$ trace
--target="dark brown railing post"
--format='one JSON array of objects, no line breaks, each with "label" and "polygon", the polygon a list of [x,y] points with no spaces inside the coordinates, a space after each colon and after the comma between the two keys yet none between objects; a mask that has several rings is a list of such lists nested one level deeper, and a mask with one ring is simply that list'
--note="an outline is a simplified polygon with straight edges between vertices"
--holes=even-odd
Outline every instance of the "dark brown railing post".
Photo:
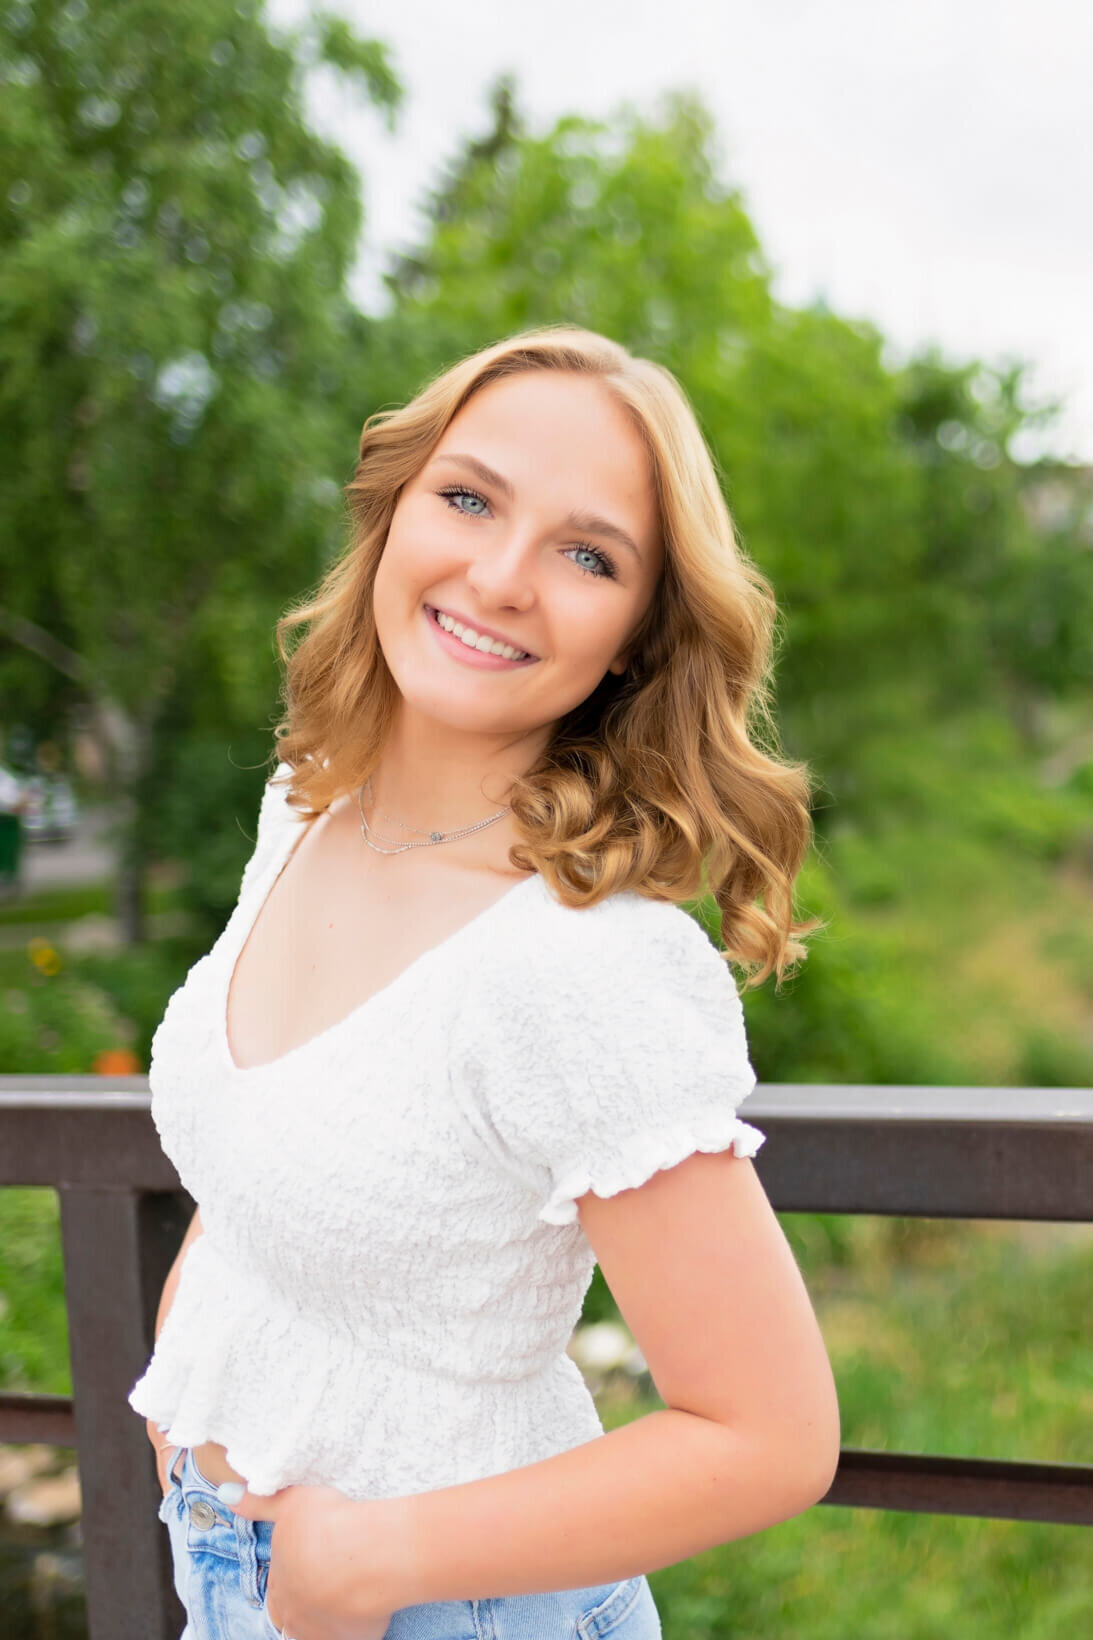
[{"label": "dark brown railing post", "polygon": [[89,1640],[177,1640],[186,1617],[174,1589],[169,1542],[156,1512],[161,1498],[153,1451],[142,1420],[128,1404],[127,1395],[153,1348],[155,1316],[163,1285],[195,1206],[162,1151],[150,1118],[147,1077],[0,1076],[0,1185],[51,1186],[59,1196],[73,1397],[8,1394],[0,1398],[0,1441],[47,1442],[76,1446],[81,1492],[81,1528]]},{"label": "dark brown railing post", "polygon": [[188,1196],[63,1186],[59,1192],[81,1502],[81,1521],[89,1640],[178,1640],[186,1615],[174,1591],[169,1542],[156,1512],[161,1496],[155,1470],[155,1456],[141,1420],[128,1404],[126,1396],[153,1345],[155,1315],[162,1286],[186,1229]]}]

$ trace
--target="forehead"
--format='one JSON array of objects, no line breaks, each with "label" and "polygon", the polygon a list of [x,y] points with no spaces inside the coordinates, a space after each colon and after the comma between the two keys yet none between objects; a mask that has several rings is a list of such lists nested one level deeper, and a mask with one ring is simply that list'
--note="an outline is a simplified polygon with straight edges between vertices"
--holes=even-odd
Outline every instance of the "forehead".
[{"label": "forehead", "polygon": [[519,498],[555,498],[566,505],[613,504],[616,510],[627,510],[629,523],[646,534],[657,529],[650,457],[643,439],[628,412],[605,385],[592,376],[552,370],[529,370],[490,383],[478,391],[451,421],[433,453],[433,459],[449,452],[471,452],[509,478]]}]

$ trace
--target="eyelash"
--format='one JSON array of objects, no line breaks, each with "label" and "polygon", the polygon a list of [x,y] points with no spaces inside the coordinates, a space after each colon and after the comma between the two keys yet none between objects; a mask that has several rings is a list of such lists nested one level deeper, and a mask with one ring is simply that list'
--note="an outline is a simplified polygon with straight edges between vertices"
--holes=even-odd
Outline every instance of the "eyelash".
[{"label": "eyelash", "polygon": [[[579,543],[571,549],[594,553],[605,567],[603,573],[597,573],[579,564],[575,565],[582,573],[592,575],[596,578],[613,579],[617,577],[617,568],[613,559],[602,549],[587,543]],[[488,505],[488,499],[469,486],[453,486],[435,492],[444,499],[450,508],[462,517],[472,519],[481,515],[468,514],[458,507],[451,498],[460,495],[468,495]]]}]

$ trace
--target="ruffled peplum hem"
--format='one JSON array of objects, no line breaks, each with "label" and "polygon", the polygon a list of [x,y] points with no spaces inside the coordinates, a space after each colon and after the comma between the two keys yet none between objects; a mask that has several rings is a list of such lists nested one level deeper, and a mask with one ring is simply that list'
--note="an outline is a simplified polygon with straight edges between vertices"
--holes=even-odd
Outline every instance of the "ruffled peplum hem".
[{"label": "ruffled peplum hem", "polygon": [[732,1110],[715,1109],[625,1138],[609,1153],[591,1162],[577,1162],[560,1170],[557,1183],[536,1217],[552,1225],[566,1225],[578,1220],[577,1198],[589,1191],[604,1198],[645,1183],[655,1172],[673,1167],[694,1152],[713,1153],[731,1149],[737,1157],[752,1158],[766,1140],[763,1132],[736,1116]]},{"label": "ruffled peplum hem", "polygon": [[328,1485],[355,1499],[400,1496],[482,1478],[547,1457],[601,1434],[602,1425],[576,1362],[564,1354],[527,1377],[468,1381],[442,1370],[408,1366],[340,1331],[320,1331],[314,1320],[261,1302],[241,1303],[238,1288],[222,1278],[219,1259],[195,1257],[207,1237],[199,1237],[188,1253],[174,1300],[148,1366],[127,1397],[135,1411],[157,1423],[169,1444],[193,1448],[211,1440],[224,1446],[228,1464],[247,1479],[250,1492],[264,1497],[292,1484]]}]

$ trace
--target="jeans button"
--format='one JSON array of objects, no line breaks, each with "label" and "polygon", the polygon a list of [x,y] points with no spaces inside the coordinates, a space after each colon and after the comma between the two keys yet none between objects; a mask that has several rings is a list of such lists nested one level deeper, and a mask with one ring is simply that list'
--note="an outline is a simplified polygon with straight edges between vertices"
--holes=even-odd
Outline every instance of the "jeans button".
[{"label": "jeans button", "polygon": [[189,1515],[194,1524],[202,1529],[208,1529],[217,1521],[216,1511],[206,1500],[198,1498],[189,1504]]}]

